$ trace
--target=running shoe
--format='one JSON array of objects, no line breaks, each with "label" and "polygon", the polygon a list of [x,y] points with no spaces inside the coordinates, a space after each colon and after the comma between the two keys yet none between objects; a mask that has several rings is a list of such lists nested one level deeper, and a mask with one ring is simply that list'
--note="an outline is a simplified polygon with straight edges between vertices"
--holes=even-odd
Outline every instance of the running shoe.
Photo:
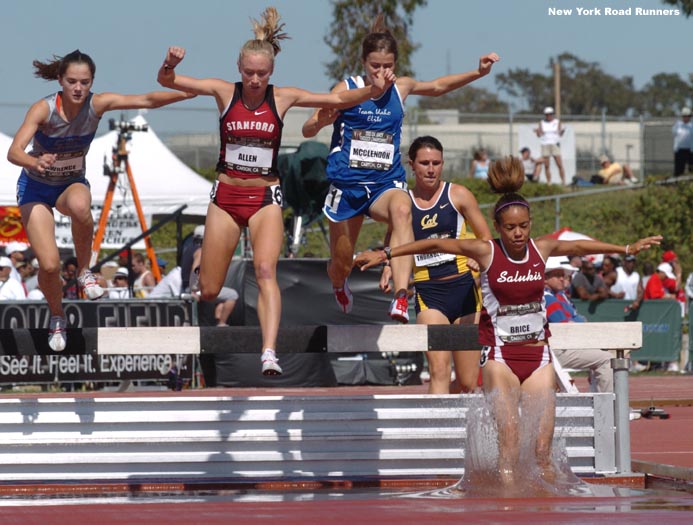
[{"label": "running shoe", "polygon": [[67,322],[66,318],[59,316],[52,316],[50,320],[48,339],[49,348],[56,352],[60,352],[64,350],[66,346],[66,330]]},{"label": "running shoe", "polygon": [[406,295],[401,295],[392,300],[389,310],[388,315],[394,320],[399,322],[403,324],[407,324],[409,320],[408,307],[409,309],[408,300]]},{"label": "running shoe", "polygon": [[353,296],[351,290],[349,289],[348,282],[345,280],[343,288],[333,288],[335,299],[339,307],[343,313],[348,314],[351,312],[353,305]]},{"label": "running shoe", "polygon": [[78,283],[83,290],[86,297],[91,300],[95,300],[98,299],[104,295],[104,289],[99,285],[91,271],[87,269],[78,278]]},{"label": "running shoe", "polygon": [[274,351],[269,349],[264,351],[261,357],[262,363],[262,374],[265,376],[277,376],[282,375],[283,372],[282,369],[278,363],[278,359]]}]

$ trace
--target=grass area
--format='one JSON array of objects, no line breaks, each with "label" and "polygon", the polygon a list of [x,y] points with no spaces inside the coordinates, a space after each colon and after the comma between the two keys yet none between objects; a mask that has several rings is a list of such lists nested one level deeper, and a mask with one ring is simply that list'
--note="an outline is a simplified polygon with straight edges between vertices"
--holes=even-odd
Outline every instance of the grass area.
[{"label": "grass area", "polygon": [[[693,182],[683,181],[670,184],[657,184],[666,177],[649,177],[643,189],[626,188],[608,193],[594,193],[594,189],[601,189],[605,187],[582,188],[551,186],[527,183],[520,192],[531,201],[535,198],[561,197],[558,212],[555,199],[532,202],[533,237],[555,232],[557,221],[560,227],[569,227],[573,230],[601,240],[618,244],[628,244],[641,237],[657,234],[665,236],[661,250],[652,250],[639,256],[639,261],[659,262],[663,249],[674,249],[678,255],[686,275],[693,270],[693,250],[690,226],[693,222]],[[472,191],[481,205],[490,205],[485,212],[488,222],[492,226],[491,209],[498,196],[491,193],[485,181],[455,178],[451,181],[462,184]],[[310,252],[319,257],[328,257],[328,249],[322,234],[316,225],[311,225],[299,254]],[[378,244],[383,240],[386,227],[380,223],[368,222],[363,226],[356,250],[362,250]]]}]

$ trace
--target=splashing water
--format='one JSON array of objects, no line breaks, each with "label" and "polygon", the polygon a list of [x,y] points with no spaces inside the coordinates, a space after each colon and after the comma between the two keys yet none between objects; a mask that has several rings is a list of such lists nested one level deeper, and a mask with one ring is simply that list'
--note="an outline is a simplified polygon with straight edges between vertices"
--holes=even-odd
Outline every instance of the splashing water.
[{"label": "splashing water", "polygon": [[[473,399],[466,416],[467,439],[464,458],[465,470],[464,476],[454,485],[430,495],[442,497],[536,497],[592,495],[590,485],[582,481],[572,473],[568,461],[565,440],[562,436],[554,436],[545,461],[541,461],[543,455],[536,450],[547,450],[538,443],[540,425],[546,424],[544,410],[547,404],[555,407],[555,394],[551,392],[531,395],[523,394],[520,413],[512,413],[506,410],[500,414],[496,392]],[[508,418],[512,428],[517,429],[517,434],[511,436],[518,449],[511,468],[499,469],[499,437],[496,416]]]}]

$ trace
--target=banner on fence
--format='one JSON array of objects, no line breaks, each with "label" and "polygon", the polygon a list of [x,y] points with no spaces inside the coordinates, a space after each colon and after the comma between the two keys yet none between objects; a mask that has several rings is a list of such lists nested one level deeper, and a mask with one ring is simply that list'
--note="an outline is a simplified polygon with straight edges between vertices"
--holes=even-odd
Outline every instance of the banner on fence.
[{"label": "banner on fence", "polygon": [[605,301],[591,302],[578,300],[574,302],[579,312],[591,322],[608,322],[641,321],[643,325],[643,347],[633,354],[633,358],[640,361],[648,361],[665,362],[678,360],[681,349],[682,320],[680,303],[673,300],[655,300],[643,301],[638,310],[626,312],[625,309],[632,301],[610,299]]}]

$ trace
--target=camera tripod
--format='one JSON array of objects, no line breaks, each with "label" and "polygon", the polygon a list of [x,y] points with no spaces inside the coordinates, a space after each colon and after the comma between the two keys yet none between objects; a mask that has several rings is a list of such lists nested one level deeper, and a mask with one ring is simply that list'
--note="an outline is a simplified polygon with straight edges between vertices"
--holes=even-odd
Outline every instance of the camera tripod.
[{"label": "camera tripod", "polygon": [[[117,144],[113,149],[113,170],[104,165],[105,175],[110,178],[98,225],[93,242],[90,266],[94,266],[98,260],[100,249],[104,237],[115,190],[120,172],[126,173],[142,232],[147,232],[146,219],[144,215],[129,161],[129,157],[127,149],[127,143],[131,138],[131,132],[149,131],[147,125],[137,125],[133,123],[121,121],[117,122],[111,118],[109,125],[111,130],[118,130]],[[151,263],[151,270],[157,282],[161,281],[161,272],[149,236],[144,237],[147,256]]]}]

